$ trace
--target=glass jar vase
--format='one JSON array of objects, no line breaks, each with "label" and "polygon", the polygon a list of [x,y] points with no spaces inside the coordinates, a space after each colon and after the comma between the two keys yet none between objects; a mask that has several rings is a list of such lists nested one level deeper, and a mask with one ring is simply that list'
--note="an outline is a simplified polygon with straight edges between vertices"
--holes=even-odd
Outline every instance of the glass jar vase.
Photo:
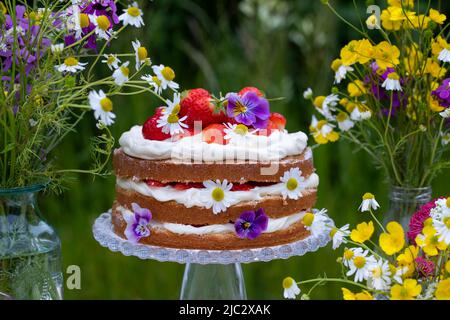
[{"label": "glass jar vase", "polygon": [[36,200],[38,193],[45,189],[45,184],[38,184],[22,188],[0,189],[0,295],[9,299],[30,299],[49,300],[63,299],[63,278],[61,270],[61,245],[60,240],[53,228],[42,219]]}]

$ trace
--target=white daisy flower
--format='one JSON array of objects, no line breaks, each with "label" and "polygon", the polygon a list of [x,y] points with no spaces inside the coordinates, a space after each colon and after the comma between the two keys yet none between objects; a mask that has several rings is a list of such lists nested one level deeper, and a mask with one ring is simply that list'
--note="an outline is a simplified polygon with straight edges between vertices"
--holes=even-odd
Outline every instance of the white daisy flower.
[{"label": "white daisy flower", "polygon": [[349,226],[349,224],[347,224],[340,228],[334,227],[330,230],[330,235],[332,239],[332,246],[333,250],[335,250],[341,246],[341,244],[348,242],[346,238],[350,235]]},{"label": "white daisy flower", "polygon": [[164,90],[168,87],[175,91],[178,90],[179,86],[176,82],[173,81],[175,77],[175,73],[172,68],[162,65],[157,65],[159,66],[154,66],[152,67],[153,71],[158,78],[160,80],[162,89]]},{"label": "white daisy flower", "polygon": [[443,111],[439,113],[441,117],[442,116],[444,118],[449,118],[450,116],[450,107],[447,108]]},{"label": "white daisy flower", "polygon": [[101,90],[97,92],[94,90],[89,93],[88,99],[89,97],[89,103],[91,107],[94,112],[94,117],[98,120],[108,126],[114,123],[114,120],[116,116],[112,111],[113,107],[112,101],[107,97],[105,93]]},{"label": "white daisy flower", "polygon": [[284,175],[280,179],[283,184],[282,194],[284,199],[288,198],[297,200],[301,196],[301,192],[305,189],[305,179],[302,175],[302,173],[299,168],[292,168],[288,171],[284,172]]},{"label": "white daisy flower", "polygon": [[157,76],[147,75],[145,75],[141,77],[141,79],[148,82],[149,84],[153,89],[153,91],[157,93],[157,94],[161,94],[162,92],[161,82]]},{"label": "white daisy flower", "polygon": [[436,233],[439,237],[439,241],[443,241],[446,245],[450,245],[450,196],[446,199],[440,199],[436,201],[436,207],[429,212],[432,218],[433,227],[436,229]]},{"label": "white daisy flower", "polygon": [[220,180],[216,180],[216,182],[210,180],[203,182],[205,190],[203,190],[204,198],[204,204],[208,209],[212,207],[214,215],[224,211],[231,205],[233,198],[230,190],[234,184],[230,183],[225,179],[222,183]]},{"label": "white daisy flower", "polygon": [[130,25],[134,26],[138,28],[144,25],[143,17],[142,19],[143,14],[142,10],[138,7],[138,3],[137,2],[133,2],[131,6],[129,4],[128,8],[123,10],[124,12],[123,14],[119,16],[119,20],[122,21],[125,26]]},{"label": "white daisy flower", "polygon": [[347,248],[344,250],[343,259],[343,265],[348,268],[349,268],[351,263],[352,263],[354,257],[363,253],[363,249],[359,247],[355,247],[357,248]]},{"label": "white daisy flower", "polygon": [[165,101],[167,102],[167,105],[163,112],[170,113],[178,114],[181,108],[180,104],[181,100],[181,94],[176,92],[173,94],[173,98],[172,101],[169,100]]},{"label": "white daisy flower", "polygon": [[57,44],[52,44],[51,47],[51,52],[54,53],[61,53],[64,49],[64,43],[61,43]]},{"label": "white daisy flower", "polygon": [[341,111],[336,117],[336,120],[338,124],[339,129],[342,131],[347,131],[354,127],[354,123],[350,118],[346,112]]},{"label": "white daisy flower", "polygon": [[299,295],[301,291],[296,282],[292,277],[287,277],[283,280],[282,285],[284,289],[283,295],[285,299],[295,299],[297,295]]},{"label": "white daisy flower", "polygon": [[136,62],[135,67],[138,71],[141,66],[142,65],[148,63],[149,60],[148,55],[147,49],[145,47],[141,46],[141,44],[139,40],[135,40],[137,41],[132,41],[132,45],[135,52],[135,56]]},{"label": "white daisy flower", "polygon": [[400,79],[399,75],[395,72],[393,72],[389,74],[384,82],[383,81],[382,87],[389,91],[402,91],[402,88],[400,83]]},{"label": "white daisy flower", "polygon": [[362,202],[360,206],[359,205],[359,210],[362,212],[369,211],[370,209],[377,210],[380,206],[378,202],[376,200],[374,195],[370,193],[365,193],[362,198]]},{"label": "white daisy flower", "polygon": [[446,48],[445,48],[439,53],[438,60],[445,62],[450,62],[450,50],[449,50]]},{"label": "white daisy flower", "polygon": [[95,25],[95,34],[100,38],[107,40],[109,39],[111,35],[109,31],[111,24],[108,18],[104,15],[94,16],[96,15],[89,15],[89,18],[91,22]]},{"label": "white daisy flower", "polygon": [[349,271],[345,274],[348,276],[354,275],[354,282],[363,282],[363,280],[367,280],[369,277],[371,268],[376,264],[376,260],[373,255],[368,256],[368,250],[366,250],[361,253],[355,253],[353,258],[349,264]]},{"label": "white daisy flower", "polygon": [[105,59],[100,61],[103,63],[106,63],[109,68],[111,71],[116,69],[119,68],[119,63],[121,63],[121,61],[116,54],[105,54],[103,55]]},{"label": "white daisy flower", "polygon": [[330,232],[331,228],[327,226],[328,218],[325,214],[326,213],[326,209],[322,209],[322,210],[316,213],[312,213],[310,212],[305,214],[302,219],[302,223],[304,224],[306,230],[310,231],[311,235],[313,236],[317,236],[322,233],[325,231],[323,230]]},{"label": "white daisy flower", "polygon": [[226,123],[225,125],[225,129],[223,130],[225,134],[224,137],[225,140],[230,140],[230,143],[243,143],[246,137],[247,137],[253,134],[258,131],[257,129],[252,131],[249,131],[248,127],[246,125],[240,124],[236,124]]},{"label": "white daisy flower", "polygon": [[183,128],[188,128],[188,124],[182,122],[187,119],[187,115],[179,119],[180,103],[180,93],[175,93],[172,101],[167,101],[167,105],[164,109],[161,116],[157,121],[157,127],[162,128],[162,132],[168,134],[173,135],[185,132]]},{"label": "white daisy flower", "polygon": [[123,85],[124,83],[128,81],[129,77],[129,69],[128,67],[129,63],[128,61],[124,63],[118,68],[114,71],[112,76],[113,76],[115,83],[119,86]]},{"label": "white daisy flower", "polygon": [[350,118],[354,121],[360,121],[365,120],[371,118],[372,113],[371,112],[367,107],[362,104],[356,104],[349,110],[350,114]]},{"label": "white daisy flower", "polygon": [[326,96],[322,103],[322,105],[316,109],[328,120],[334,120],[334,118],[332,112],[336,110],[335,106],[336,107],[340,99],[339,98],[337,94],[331,94],[327,96]]},{"label": "white daisy flower", "polygon": [[443,146],[445,146],[450,143],[450,134],[448,133],[444,133],[442,132],[440,133],[441,137],[441,142]]},{"label": "white daisy flower", "polygon": [[397,283],[402,284],[403,284],[403,276],[409,271],[409,267],[408,266],[405,266],[401,267],[397,267],[394,276],[393,274],[393,278]]},{"label": "white daisy flower", "polygon": [[69,57],[65,59],[63,64],[55,66],[56,69],[60,72],[67,72],[76,73],[76,72],[84,70],[87,63],[83,63],[79,62],[76,58],[72,57]]},{"label": "white daisy flower", "polygon": [[340,84],[342,80],[343,80],[346,78],[346,74],[349,72],[355,71],[354,70],[352,67],[344,65],[341,65],[341,67],[340,65],[335,73],[335,82],[336,84]]},{"label": "white daisy flower", "polygon": [[303,93],[303,95],[304,99],[308,100],[312,98],[313,96],[313,92],[311,88],[307,88]]},{"label": "white daisy flower", "polygon": [[369,267],[369,282],[372,287],[377,290],[387,290],[391,283],[391,273],[388,262],[384,260],[380,259],[373,264]]},{"label": "white daisy flower", "polygon": [[75,31],[75,38],[77,39],[81,39],[82,37],[83,28],[88,28],[91,22],[89,17],[88,14],[82,13],[81,12],[78,16],[78,19],[75,19],[75,22],[73,26],[73,30]]}]

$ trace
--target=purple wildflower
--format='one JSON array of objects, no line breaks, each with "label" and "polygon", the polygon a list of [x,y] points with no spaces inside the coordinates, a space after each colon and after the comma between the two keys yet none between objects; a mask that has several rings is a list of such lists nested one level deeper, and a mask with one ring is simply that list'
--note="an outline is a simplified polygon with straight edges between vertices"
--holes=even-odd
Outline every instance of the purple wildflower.
[{"label": "purple wildflower", "polygon": [[256,211],[244,211],[240,216],[235,222],[235,230],[238,237],[242,238],[246,238],[252,240],[259,236],[263,231],[267,230],[268,224],[268,218],[263,209],[261,208]]},{"label": "purple wildflower", "polygon": [[150,235],[149,223],[152,218],[152,215],[149,209],[142,208],[136,203],[132,203],[132,207],[134,215],[124,215],[124,219],[126,220],[127,226],[124,232],[125,235],[128,240],[136,243],[140,241],[140,239],[147,237]]},{"label": "purple wildflower", "polygon": [[443,80],[442,85],[437,88],[436,90],[432,91],[432,95],[434,95],[438,100],[440,105],[444,107],[450,107],[450,78],[446,78],[448,79]]},{"label": "purple wildflower", "polygon": [[253,127],[263,129],[267,127],[268,121],[270,115],[269,102],[265,99],[259,96],[255,93],[250,91],[241,96],[235,93],[231,93],[227,95],[228,99],[227,109],[227,113],[229,117],[234,117],[236,121],[243,124],[248,126],[252,125]]},{"label": "purple wildflower", "polygon": [[417,268],[421,276],[426,277],[431,276],[434,274],[435,270],[435,265],[433,262],[433,261],[425,259],[422,257],[417,257],[415,260]]}]

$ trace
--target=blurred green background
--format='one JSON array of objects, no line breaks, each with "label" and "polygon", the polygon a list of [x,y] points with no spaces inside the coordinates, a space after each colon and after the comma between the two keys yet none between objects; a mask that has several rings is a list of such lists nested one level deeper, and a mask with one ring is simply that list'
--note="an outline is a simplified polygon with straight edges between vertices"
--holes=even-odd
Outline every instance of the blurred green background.
[{"label": "blurred green background", "polygon": [[[340,46],[356,36],[318,0],[305,1],[269,0],[218,0],[214,1],[174,0],[140,1],[145,11],[145,28],[129,30],[110,51],[123,51],[131,49],[131,40],[137,37],[147,46],[153,63],[170,65],[176,72],[176,79],[184,89],[204,87],[216,93],[240,90],[244,86],[253,85],[263,89],[269,97],[286,97],[281,101],[272,103],[271,110],[285,114],[288,120],[287,128],[291,131],[300,130],[307,132],[313,109],[302,97],[302,92],[310,85],[316,94],[327,94],[333,80],[329,65],[338,54]],[[82,273],[81,290],[65,290],[65,299],[178,299],[184,266],[173,263],[161,263],[123,256],[103,248],[93,239],[91,228],[95,218],[110,208],[114,197],[115,176],[97,179],[80,175],[73,178],[62,196],[49,196],[41,198],[41,208],[49,222],[56,227],[61,237],[64,271],[68,265],[80,265]],[[381,173],[374,168],[364,153],[355,153],[355,147],[343,142],[335,143],[314,150],[315,162],[320,179],[318,208],[325,207],[339,226],[345,223],[354,223],[368,218],[356,212],[362,194],[368,190],[376,195],[382,206],[379,216],[387,209],[387,186]],[[243,265],[249,299],[282,299],[281,280],[289,274],[298,280],[311,278],[324,273],[331,277],[338,273],[338,266],[335,262],[341,251],[334,252],[328,247],[315,253],[282,261]],[[89,138],[96,134],[94,119],[88,116],[66,141],[57,154],[57,161],[66,167],[89,167]],[[149,95],[114,100],[117,122],[112,128],[116,139],[133,124],[142,124],[158,105]],[[341,298],[339,286],[328,285],[317,289],[311,298],[317,299]],[[340,13],[357,24],[358,18],[351,1],[332,1]],[[436,178],[433,185],[434,197],[448,192],[449,172]],[[357,0],[361,14],[364,18],[366,2]]]}]

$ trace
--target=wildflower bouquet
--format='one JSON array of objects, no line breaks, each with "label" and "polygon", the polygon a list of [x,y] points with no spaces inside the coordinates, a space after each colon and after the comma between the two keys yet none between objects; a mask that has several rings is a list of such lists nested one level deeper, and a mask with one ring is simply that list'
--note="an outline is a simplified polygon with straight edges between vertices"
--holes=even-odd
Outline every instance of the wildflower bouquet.
[{"label": "wildflower bouquet", "polygon": [[434,176],[442,169],[449,167],[448,154],[450,138],[450,78],[446,79],[450,60],[450,46],[447,41],[449,24],[445,24],[446,16],[430,6],[431,1],[395,0],[387,0],[388,7],[382,10],[380,17],[372,14],[366,21],[367,28],[355,26],[340,16],[328,1],[324,1],[330,9],[361,35],[360,39],[351,41],[341,49],[340,56],[331,63],[331,68],[335,74],[334,86],[330,95],[314,97],[311,89],[306,90],[304,96],[311,101],[320,115],[320,120],[314,116],[309,130],[318,144],[324,144],[336,141],[341,137],[354,143],[369,154],[377,166],[384,169],[391,185],[409,188],[417,188],[429,186]]},{"label": "wildflower bouquet", "polygon": [[[421,207],[412,217],[409,223],[409,230],[406,234],[399,222],[391,221],[384,227],[379,221],[373,212],[379,208],[375,197],[366,195],[360,207],[361,212],[368,212],[372,219],[357,225],[351,232],[348,224],[340,228],[325,225],[321,218],[305,222],[312,228],[329,228],[333,249],[339,248],[342,244],[346,244],[343,255],[337,259],[342,271],[341,277],[333,278],[321,277],[296,283],[290,276],[283,280],[284,297],[293,299],[301,293],[299,286],[314,284],[307,293],[302,295],[302,299],[308,299],[314,289],[328,282],[336,282],[344,285],[342,292],[344,300],[367,300],[378,299],[409,300],[413,299],[424,300],[450,300],[450,197],[437,199]],[[372,240],[377,226],[381,232],[377,244]],[[354,288],[359,289],[357,293],[353,293]]]},{"label": "wildflower bouquet", "polygon": [[[42,180],[50,180],[56,187],[67,172],[83,172],[99,175],[104,173],[114,142],[107,126],[113,124],[116,116],[113,112],[113,97],[119,95],[130,95],[148,92],[167,102],[160,94],[164,88],[178,89],[178,85],[173,81],[176,73],[170,68],[162,65],[152,66],[147,50],[138,40],[131,42],[129,52],[120,54],[114,53],[110,44],[128,27],[141,28],[144,24],[143,13],[136,2],[121,5],[112,0],[34,1],[32,6],[23,1],[7,0],[0,3],[0,187],[7,188],[29,185]],[[75,170],[55,168],[51,160],[51,154],[69,132],[73,131],[85,114],[91,112],[98,122],[97,126],[101,133],[93,139],[94,167],[89,170]],[[108,73],[107,77],[99,77],[97,71],[102,64]],[[145,70],[151,67],[154,74],[144,75]]]}]

